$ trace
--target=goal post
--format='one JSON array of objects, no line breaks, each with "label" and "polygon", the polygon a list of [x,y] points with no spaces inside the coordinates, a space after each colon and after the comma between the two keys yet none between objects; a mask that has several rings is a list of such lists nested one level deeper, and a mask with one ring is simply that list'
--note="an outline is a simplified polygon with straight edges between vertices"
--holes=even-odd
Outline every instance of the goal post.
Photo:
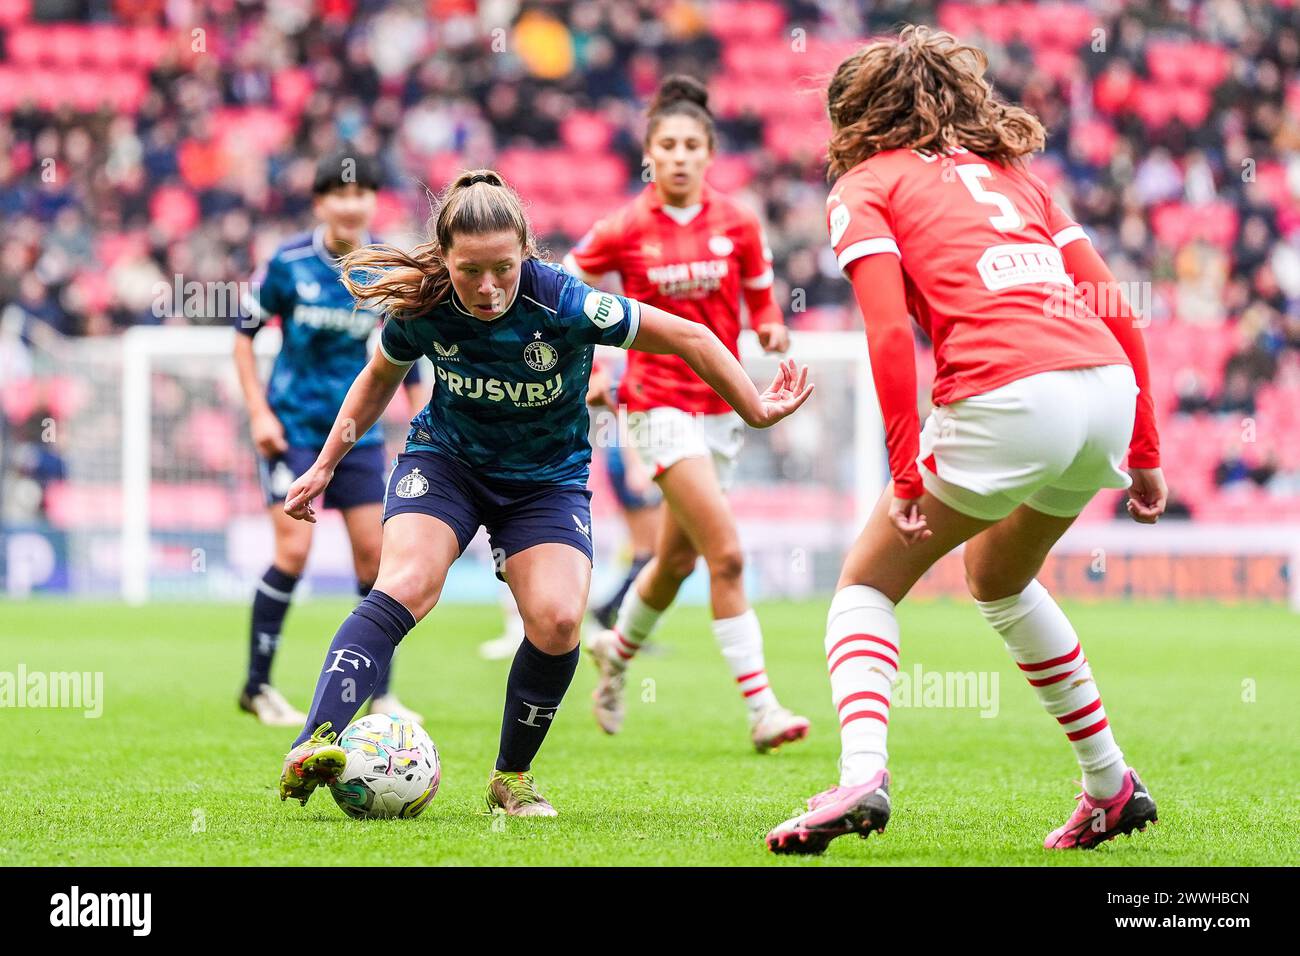
[{"label": "goal post", "polygon": [[[154,373],[167,373],[178,364],[188,364],[194,376],[237,382],[232,358],[235,332],[232,328],[193,326],[135,326],[125,331],[120,339],[122,353],[121,534],[121,596],[126,603],[139,606],[150,598],[152,554],[151,499],[156,450],[153,445]],[[254,349],[260,366],[268,366],[280,349],[280,329],[271,327],[261,330],[254,340]],[[242,422],[242,402],[226,411]]]}]

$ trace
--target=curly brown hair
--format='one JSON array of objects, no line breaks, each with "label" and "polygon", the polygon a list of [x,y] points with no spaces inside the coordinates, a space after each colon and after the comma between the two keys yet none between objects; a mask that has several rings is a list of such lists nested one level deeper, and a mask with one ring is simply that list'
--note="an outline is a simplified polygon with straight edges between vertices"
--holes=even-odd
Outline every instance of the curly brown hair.
[{"label": "curly brown hair", "polygon": [[989,61],[978,47],[959,43],[951,34],[919,25],[906,25],[896,37],[873,41],[841,62],[827,89],[827,108],[833,131],[828,147],[829,177],[833,180],[877,152],[905,148],[937,152],[957,146],[1006,165],[1019,162],[1045,145],[1045,129],[1030,111],[998,100],[984,74]]},{"label": "curly brown hair", "polygon": [[428,226],[430,239],[408,252],[388,244],[373,244],[351,251],[340,262],[341,282],[358,303],[387,312],[391,318],[404,319],[424,313],[448,298],[452,286],[444,255],[458,233],[476,235],[510,230],[519,237],[524,259],[544,256],[535,239],[518,194],[492,169],[462,171],[435,201]]}]

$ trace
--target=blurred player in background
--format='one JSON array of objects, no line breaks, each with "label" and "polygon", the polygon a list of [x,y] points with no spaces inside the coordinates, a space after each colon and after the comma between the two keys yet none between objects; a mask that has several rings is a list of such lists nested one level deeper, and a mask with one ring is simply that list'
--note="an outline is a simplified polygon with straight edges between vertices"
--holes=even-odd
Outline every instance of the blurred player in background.
[{"label": "blurred player in background", "polygon": [[[615,626],[617,615],[628,591],[653,556],[655,544],[660,529],[662,496],[636,451],[621,433],[619,443],[605,449],[605,464],[607,476],[627,529],[630,563],[622,581],[607,601],[591,609],[590,614],[603,629],[610,630]],[[611,412],[618,406],[616,398],[624,369],[613,370],[609,363],[598,362],[593,369],[588,391],[588,405],[595,409]]]},{"label": "blurred player in background", "polygon": [[406,446],[388,480],[380,570],[376,585],[338,630],[323,664],[309,718],[284,763],[279,792],[306,802],[317,785],[335,779],[345,763],[343,749],[333,742],[386,669],[399,642],[437,603],[449,568],[484,525],[503,577],[518,603],[526,631],[508,675],[497,761],[488,781],[486,807],[515,816],[554,816],[557,812],[537,790],[531,767],[577,668],[579,627],[587,602],[592,557],[586,393],[596,344],[678,354],[756,427],[767,427],[796,410],[811,393],[806,370],[784,361],[772,386],[761,395],[732,355],[699,325],[627,298],[597,291],[555,266],[542,262],[519,197],[490,169],[462,173],[449,187],[433,217],[431,240],[410,253],[382,245],[356,251],[342,263],[344,282],[359,300],[393,315],[383,326],[380,348],[352,385],[318,459],[291,487],[284,509],[292,518],[315,521],[311,501],[325,492],[353,444],[350,424],[363,431],[378,420],[411,364],[424,355],[434,362],[438,381],[428,405],[414,418]]},{"label": "blurred player in background", "polygon": [[[307,562],[313,535],[311,525],[286,516],[282,503],[291,484],[318,456],[349,386],[367,362],[367,342],[379,319],[374,312],[358,308],[339,280],[338,258],[373,240],[369,232],[381,176],[376,161],[345,147],[319,160],[313,185],[313,210],[320,225],[283,243],[254,281],[252,297],[245,303],[251,318],[237,321],[234,357],[256,447],[262,488],[275,536],[275,557],[259,584],[253,601],[248,672],[238,705],[269,726],[298,726],[306,719],[271,685],[271,668],[292,595]],[[340,510],[351,543],[359,593],[364,599],[378,574],[386,461],[382,426],[355,437],[357,447],[338,473],[323,504]],[[266,387],[260,383],[253,346],[255,334],[273,316],[279,316],[284,339]],[[388,676],[375,687],[371,710],[419,719],[390,692]],[[405,380],[412,408],[422,407],[425,393],[414,365]]]},{"label": "blurred player in background", "polygon": [[[666,506],[655,554],[626,593],[613,629],[597,635],[587,645],[600,671],[593,709],[600,728],[611,734],[619,732],[625,716],[624,693],[626,669],[703,555],[709,571],[714,634],[748,707],[752,744],[761,752],[807,736],[809,722],[780,705],[766,675],[761,626],[744,593],[744,563],[737,528],[726,499],[744,438],[744,422],[678,357],[632,351],[617,397],[628,408],[631,440],[662,491]],[[788,332],[773,296],[771,258],[756,215],[708,186],[704,176],[715,154],[716,136],[705,88],[694,78],[672,75],[663,81],[650,108],[644,146],[654,179],[636,200],[596,224],[565,260],[570,269],[594,284],[606,273],[618,273],[626,294],[702,324],[737,356],[742,296],[764,350],[783,353],[789,346]]]},{"label": "blurred player in background", "polygon": [[[1156,820],[1156,805],[1118,747],[1086,658],[1070,622],[1035,576],[1052,546],[1100,488],[1128,488],[1130,516],[1154,524],[1166,500],[1143,339],[1113,277],[1081,228],[1054,203],[1044,183],[1025,169],[1025,159],[1044,144],[1045,130],[1032,113],[997,101],[983,75],[987,62],[983,52],[923,27],[906,27],[897,38],[872,43],[841,63],[828,89],[830,175],[837,178],[827,208],[831,242],[865,317],[873,377],[884,417],[892,481],[844,563],[828,618],[824,647],[843,740],[839,784],[809,799],[807,812],[776,827],[766,841],[777,852],[820,852],[836,836],[884,830],[890,813],[886,742],[891,691],[899,664],[900,642],[895,606],[933,563],[963,542],[967,584],[984,618],[996,629],[1048,713],[1060,723],[1081,769],[1083,793],[1065,824],[1047,835],[1046,848],[1088,848]],[[934,408],[919,436],[911,313],[935,344]]]}]

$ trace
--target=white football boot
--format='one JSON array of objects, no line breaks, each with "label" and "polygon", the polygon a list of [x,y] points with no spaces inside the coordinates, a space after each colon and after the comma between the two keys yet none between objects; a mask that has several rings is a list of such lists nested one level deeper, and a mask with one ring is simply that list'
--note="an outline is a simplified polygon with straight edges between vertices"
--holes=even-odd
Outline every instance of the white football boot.
[{"label": "white football boot", "polygon": [[613,630],[603,630],[595,633],[586,643],[586,648],[598,670],[598,682],[593,694],[593,713],[598,724],[605,733],[613,735],[620,731],[625,716],[624,693],[626,669],[617,658],[616,644],[617,636]]},{"label": "white football boot", "polygon": [[783,744],[803,739],[808,735],[810,724],[807,718],[796,715],[784,707],[775,704],[751,715],[751,739],[756,750],[760,753],[765,753],[776,749]]},{"label": "white football boot", "polygon": [[369,714],[380,714],[393,716],[411,721],[417,724],[422,724],[424,717],[419,713],[403,705],[394,693],[389,693],[381,696],[372,698],[368,711]]},{"label": "white football boot", "polygon": [[296,726],[300,727],[307,721],[307,715],[298,711],[272,686],[266,683],[259,685],[257,694],[249,695],[246,691],[240,694],[239,705],[240,709],[252,714],[264,725],[278,727]]}]

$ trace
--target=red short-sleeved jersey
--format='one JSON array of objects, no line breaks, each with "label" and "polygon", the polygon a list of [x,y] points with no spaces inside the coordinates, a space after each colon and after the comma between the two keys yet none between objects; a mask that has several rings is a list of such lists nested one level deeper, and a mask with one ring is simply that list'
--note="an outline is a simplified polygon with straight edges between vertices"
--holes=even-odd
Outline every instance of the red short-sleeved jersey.
[{"label": "red short-sleeved jersey", "polygon": [[828,198],[828,227],[840,268],[865,255],[887,252],[900,256],[910,312],[933,340],[937,368],[931,401],[941,406],[1039,372],[1108,364],[1130,364],[1120,344],[1074,286],[1059,251],[1070,242],[1087,239],[1083,229],[1056,206],[1042,181],[1025,170],[997,164],[959,148],[941,156],[900,149],[877,153],[839,178]]},{"label": "red short-sleeved jersey", "polygon": [[[575,263],[588,274],[619,273],[626,296],[709,327],[734,355],[738,355],[741,290],[763,288],[772,283],[771,258],[757,214],[705,184],[699,209],[693,214],[666,209],[652,183],[633,201],[596,224],[572,251]],[[730,407],[678,357],[630,350],[618,397],[634,412],[665,405],[696,413],[720,414]]]}]

